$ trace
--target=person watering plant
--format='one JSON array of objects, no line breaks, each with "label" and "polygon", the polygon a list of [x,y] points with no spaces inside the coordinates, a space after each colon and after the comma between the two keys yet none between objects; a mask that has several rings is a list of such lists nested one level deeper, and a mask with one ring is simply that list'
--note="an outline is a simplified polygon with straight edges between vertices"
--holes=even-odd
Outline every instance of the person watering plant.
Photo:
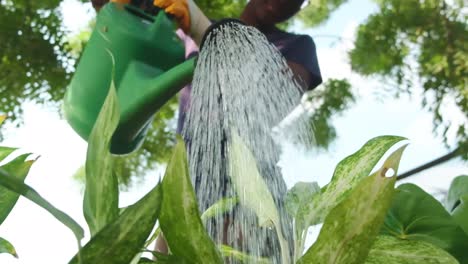
[{"label": "person watering plant", "polygon": [[[250,0],[244,9],[239,19],[246,24],[255,27],[265,35],[269,42],[276,46],[284,57],[300,84],[303,91],[308,91],[318,86],[322,81],[321,75],[317,59],[315,44],[310,36],[304,35],[299,35],[286,32],[277,28],[276,24],[286,21],[295,15],[301,8],[306,0]],[[177,132],[182,134],[188,111],[189,111],[192,91],[192,86],[189,85],[180,92],[180,102]],[[197,55],[199,50],[197,40],[190,37],[190,33],[185,30],[177,32],[185,44],[187,58]],[[268,168],[261,169],[262,174],[273,174],[278,180],[282,194],[287,190],[279,169],[275,166],[267,166]],[[171,7],[170,2],[174,3],[174,5],[180,5],[186,1],[163,1],[156,0],[155,3],[164,3],[166,7]],[[190,12],[186,13],[172,13],[186,22],[188,17],[190,17]],[[197,181],[199,176],[195,176]],[[176,8],[173,10],[181,10]],[[289,113],[284,113],[285,116]]]},{"label": "person watering plant", "polygon": [[[285,59],[301,89],[302,93],[318,86],[322,81],[314,43],[311,37],[304,35],[299,35],[286,32],[277,28],[276,24],[283,22],[293,17],[301,8],[306,0],[250,0],[240,16],[240,20],[247,25],[255,27],[266,36],[267,40],[277,48]],[[152,5],[145,1],[137,1],[143,9],[150,10],[155,7],[163,9],[175,18],[181,29],[178,34],[185,44],[187,58],[197,55],[199,46],[205,33],[202,29],[208,28],[211,22],[206,18],[191,0],[154,0]],[[187,113],[190,109],[191,85],[187,85],[180,93],[180,105],[177,132],[182,133]],[[286,186],[278,169],[275,164],[269,164],[260,168],[262,175],[267,174],[276,179],[282,194],[286,193]],[[92,0],[93,6],[98,10],[109,1],[103,0]],[[161,251],[167,251],[166,245],[160,238],[157,242],[157,249]],[[131,0],[114,0],[112,2],[129,3]],[[195,175],[195,183],[200,175]],[[195,185],[195,192],[199,191]]]}]

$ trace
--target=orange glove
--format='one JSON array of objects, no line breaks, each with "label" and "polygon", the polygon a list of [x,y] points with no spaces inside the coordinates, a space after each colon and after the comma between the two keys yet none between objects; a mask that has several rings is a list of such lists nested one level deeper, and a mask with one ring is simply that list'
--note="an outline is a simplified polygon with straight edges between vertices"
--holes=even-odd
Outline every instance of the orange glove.
[{"label": "orange glove", "polygon": [[187,33],[190,32],[191,27],[190,14],[189,4],[188,4],[187,0],[154,0],[154,5],[165,10],[165,12],[174,16],[178,22],[179,25],[182,30]]}]

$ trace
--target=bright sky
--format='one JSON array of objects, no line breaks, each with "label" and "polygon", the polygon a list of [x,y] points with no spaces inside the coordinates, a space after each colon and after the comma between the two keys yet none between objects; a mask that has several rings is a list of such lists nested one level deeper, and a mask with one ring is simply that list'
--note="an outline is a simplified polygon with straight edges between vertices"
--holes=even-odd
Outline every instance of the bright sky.
[{"label": "bright sky", "polygon": [[[328,153],[300,152],[290,147],[286,149],[281,162],[286,181],[290,187],[299,181],[318,181],[321,186],[328,182],[337,163],[360,148],[365,142],[374,137],[382,135],[396,135],[408,137],[410,145],[405,152],[400,166],[402,173],[448,152],[441,143],[440,139],[432,135],[432,116],[419,108],[420,96],[404,97],[397,100],[381,94],[382,85],[376,79],[366,79],[352,74],[345,53],[351,46],[356,26],[363,21],[375,7],[367,0],[352,0],[334,13],[329,22],[317,28],[305,30],[298,26],[293,27],[295,31],[309,34],[315,38],[322,73],[325,78],[349,78],[361,96],[357,103],[342,116],[335,118],[334,123],[338,132],[338,138]],[[55,206],[69,214],[86,229],[86,225],[82,215],[82,187],[71,177],[85,161],[86,144],[54,111],[32,104],[25,104],[25,125],[19,128],[3,127],[6,137],[2,145],[17,147],[23,152],[30,152],[40,156],[25,181]],[[20,257],[19,261],[5,254],[0,255],[0,264],[36,264],[40,263],[57,264],[67,263],[77,250],[73,234],[42,209],[21,197],[11,215],[0,228],[0,235],[14,244]],[[460,174],[468,174],[468,165],[457,159],[425,172],[406,180],[417,184],[429,192],[447,189],[452,179]],[[83,5],[74,0],[67,0],[64,6],[65,25],[75,31],[86,25],[88,21],[93,15],[90,4]],[[148,173],[144,182],[121,195],[121,205],[125,206],[135,201],[155,185],[162,171]],[[449,103],[445,106],[447,115],[457,122],[465,118]],[[342,36],[346,41],[333,44],[334,40],[323,35]]]}]

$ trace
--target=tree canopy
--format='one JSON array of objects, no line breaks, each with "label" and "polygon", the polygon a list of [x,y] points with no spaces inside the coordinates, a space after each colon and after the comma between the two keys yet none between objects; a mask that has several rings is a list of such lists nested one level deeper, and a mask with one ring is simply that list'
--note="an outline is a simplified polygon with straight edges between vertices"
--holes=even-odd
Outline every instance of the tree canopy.
[{"label": "tree canopy", "polygon": [[434,131],[441,132],[447,142],[447,132],[451,127],[456,125],[458,144],[468,159],[468,120],[460,124],[451,124],[449,116],[445,116],[441,110],[444,103],[450,102],[455,104],[465,117],[468,116],[468,28],[466,23],[468,16],[463,10],[464,1],[459,0],[449,4],[443,0],[378,0],[379,10],[368,18],[366,22],[359,26],[355,47],[350,53],[351,63],[353,70],[364,75],[376,75],[396,83],[396,94],[402,92],[415,93],[421,86],[424,91],[421,104],[430,111],[434,113]]}]

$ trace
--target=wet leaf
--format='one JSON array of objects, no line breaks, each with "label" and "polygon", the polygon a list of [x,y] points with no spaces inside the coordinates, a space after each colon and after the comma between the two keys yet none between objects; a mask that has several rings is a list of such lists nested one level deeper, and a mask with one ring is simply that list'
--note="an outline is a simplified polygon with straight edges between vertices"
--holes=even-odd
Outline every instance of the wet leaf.
[{"label": "wet leaf", "polygon": [[[25,161],[30,154],[25,154],[20,156],[19,156],[10,162],[0,167],[3,170],[8,173],[13,177],[22,182],[23,182],[28,174],[33,161]],[[0,186],[0,226],[10,213],[14,207],[16,203],[19,198],[19,194],[11,191],[5,188]],[[0,150],[0,156],[1,154],[1,148]]]},{"label": "wet leaf", "polygon": [[297,263],[302,264],[317,263],[324,264],[336,264],[340,263],[353,264],[359,264],[364,262],[384,220],[387,211],[392,201],[396,177],[388,178],[384,176],[390,168],[397,172],[401,156],[406,146],[404,146],[393,153],[385,162],[381,169],[372,175],[361,180],[356,187],[352,189],[348,197],[331,210],[325,221],[318,238],[315,243]]},{"label": "wet leaf", "polygon": [[201,216],[202,223],[203,222],[205,222],[211,218],[212,218],[220,214],[222,214],[231,211],[237,205],[238,201],[237,197],[233,197],[231,198],[226,198],[222,199],[213,205],[208,208]]},{"label": "wet leaf", "polygon": [[[288,191],[285,199],[285,203],[286,209],[293,219],[298,219],[298,211],[300,207],[304,207],[308,204],[312,202],[314,196],[318,195],[321,191],[319,186],[316,182],[312,183],[298,182],[292,189]],[[302,247],[303,241],[301,237],[297,238],[297,236],[294,240],[294,255],[296,260],[302,255],[304,251]]]},{"label": "wet leaf", "polygon": [[[321,223],[330,210],[345,199],[350,191],[365,177],[369,175],[377,163],[388,150],[397,143],[405,139],[405,138],[394,136],[382,136],[373,139],[366,143],[360,150],[341,161],[337,166],[331,181],[326,187],[322,188],[322,192],[318,195],[314,196],[311,202],[305,203],[300,206],[295,220],[296,224],[296,236],[299,241],[296,252],[302,253],[303,250],[308,227],[315,224]],[[300,256],[296,255],[296,258]]]},{"label": "wet leaf", "polygon": [[431,243],[450,253],[462,264],[468,263],[468,237],[445,209],[436,199],[414,184],[403,184],[398,187],[390,209],[386,217],[384,225],[381,231],[382,234],[394,236],[401,239],[423,241]]},{"label": "wet leaf", "polygon": [[18,258],[18,256],[15,249],[11,243],[1,237],[0,238],[0,254],[5,253],[9,254],[17,258]]},{"label": "wet leaf", "polygon": [[157,262],[147,258],[141,258],[138,263],[139,264],[157,264]]},{"label": "wet leaf", "polygon": [[163,199],[160,220],[160,225],[172,253],[176,256],[189,263],[223,263],[222,256],[205,230],[201,220],[194,192],[189,175],[185,145],[182,139],[178,138],[178,142],[175,148],[174,153],[167,167],[163,182]]},{"label": "wet leaf", "polygon": [[305,182],[297,182],[288,192],[285,199],[285,203],[286,209],[291,216],[295,218],[298,211],[299,207],[305,203],[310,203],[313,197],[320,192],[320,186],[315,182],[311,183]]},{"label": "wet leaf", "polygon": [[167,264],[183,264],[194,263],[192,262],[188,262],[174,255],[169,255],[165,254],[155,251],[145,251],[152,253],[155,259],[158,259],[156,260],[151,260],[147,258],[141,258],[138,263],[139,264],[148,263]]},{"label": "wet leaf", "polygon": [[[232,143],[229,154],[230,166],[230,172],[231,180],[238,195],[239,203],[255,212],[258,218],[258,221],[261,226],[274,226],[277,234],[281,249],[281,253],[282,263],[290,263],[289,246],[283,235],[279,214],[272,196],[265,182],[258,169],[255,158],[252,153],[235,131],[232,131]],[[249,196],[241,195],[248,192]]]},{"label": "wet leaf", "polygon": [[364,264],[419,264],[423,263],[434,264],[458,264],[458,262],[452,255],[430,243],[422,241],[403,240],[390,236],[379,236],[374,243]]},{"label": "wet leaf", "polygon": [[[157,220],[160,210],[162,195],[162,189],[160,185],[157,186],[136,203],[130,206],[116,219],[107,225],[92,238],[91,241],[84,246],[80,254],[81,260],[81,264],[128,264],[142,249],[146,240],[149,236]],[[77,255],[69,262],[71,264],[80,263]]]},{"label": "wet leaf", "polygon": [[86,183],[83,207],[84,215],[90,229],[91,235],[95,234],[106,225],[114,220],[119,215],[118,200],[119,195],[118,182],[113,170],[113,158],[110,153],[110,141],[119,121],[118,99],[113,81],[112,82],[108,94],[88,140],[88,146],[86,163],[85,167],[86,175]]},{"label": "wet leaf", "polygon": [[221,245],[220,248],[221,254],[222,252],[223,257],[227,257],[231,259],[236,259],[239,263],[243,263],[248,264],[246,263],[265,264],[270,264],[273,262],[272,261],[266,258],[260,258],[252,256],[236,250],[230,247],[225,245]]},{"label": "wet leaf", "polygon": [[452,216],[465,232],[468,235],[468,176],[459,176],[452,181],[447,200],[447,209],[452,215]]},{"label": "wet leaf", "polygon": [[73,219],[63,212],[59,210],[52,205],[41,196],[33,189],[27,185],[23,183],[23,181],[13,176],[6,171],[2,168],[0,168],[0,185],[11,191],[21,195],[40,206],[51,214],[59,221],[70,229],[74,234],[79,242],[84,236],[84,232],[82,228]]}]

